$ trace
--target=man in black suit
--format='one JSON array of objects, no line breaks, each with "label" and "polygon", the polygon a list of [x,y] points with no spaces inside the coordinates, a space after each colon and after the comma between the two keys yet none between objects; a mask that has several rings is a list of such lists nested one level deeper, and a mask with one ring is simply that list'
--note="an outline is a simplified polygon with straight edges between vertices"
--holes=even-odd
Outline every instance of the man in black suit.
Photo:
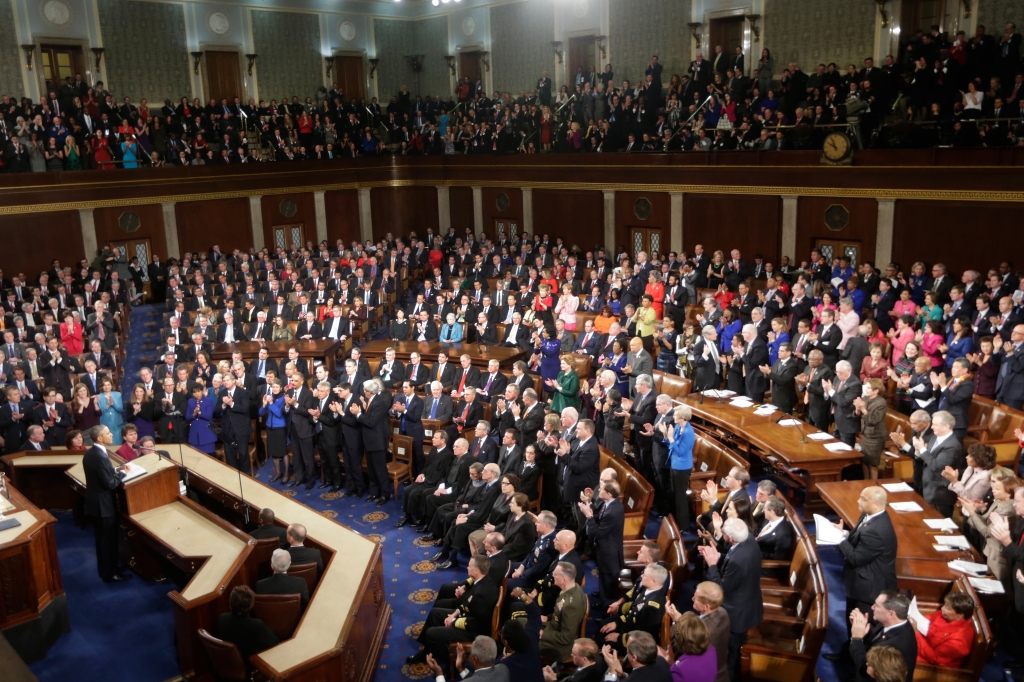
[{"label": "man in black suit", "polygon": [[90,436],[94,443],[86,452],[83,458],[83,464],[85,476],[85,512],[93,521],[96,538],[97,565],[101,579],[105,582],[120,582],[130,576],[118,572],[118,527],[116,490],[127,473],[127,465],[116,471],[110,461],[106,447],[112,444],[113,437],[108,427],[100,425],[92,428]]},{"label": "man in black suit", "polygon": [[779,358],[773,366],[762,365],[758,370],[771,381],[772,402],[782,413],[791,414],[797,402],[796,384],[795,379],[800,372],[800,366],[791,356],[791,345],[787,342],[779,345],[778,354]]},{"label": "man in black suit", "polygon": [[186,443],[188,438],[188,427],[184,416],[187,408],[187,399],[185,395],[175,391],[175,382],[173,376],[165,376],[162,382],[162,390],[156,392],[154,399],[156,406],[156,431],[160,436],[163,443]]},{"label": "man in black suit", "polygon": [[824,362],[824,356],[821,351],[816,349],[809,352],[807,365],[802,373],[796,377],[796,382],[803,392],[801,400],[807,407],[807,418],[812,425],[822,430],[827,430],[831,422],[831,404],[825,395],[821,382],[834,380],[834,373]]},{"label": "man in black suit", "polygon": [[401,392],[396,395],[391,414],[400,421],[400,434],[409,436],[413,442],[413,457],[411,463],[413,476],[418,475],[424,468],[424,459],[423,442],[425,435],[422,421],[424,414],[424,401],[416,395],[416,387],[410,380],[401,381]]},{"label": "man in black suit", "polygon": [[456,373],[455,367],[448,361],[448,354],[442,351],[438,355],[438,360],[431,368],[429,377],[431,381],[439,381],[444,389],[451,389],[455,381]]},{"label": "man in black suit", "polygon": [[693,348],[694,390],[697,392],[719,388],[721,381],[721,362],[717,347],[718,335],[713,325],[706,325],[701,331],[701,335],[694,344]]},{"label": "man in black suit", "polygon": [[970,375],[971,363],[967,358],[962,357],[954,360],[950,369],[951,378],[940,372],[932,372],[930,378],[934,392],[940,396],[937,409],[941,411],[947,411],[954,417],[955,423],[953,433],[957,440],[962,444],[966,436],[969,418],[969,412],[975,389],[975,385]]},{"label": "man in black suit", "polygon": [[509,408],[515,417],[515,426],[522,435],[522,446],[525,450],[527,446],[535,444],[537,440],[537,433],[543,428],[544,418],[544,410],[538,403],[538,398],[536,392],[533,388],[528,388],[523,392],[522,397],[523,407],[514,402]]},{"label": "man in black suit", "polygon": [[41,427],[45,434],[45,442],[51,447],[64,446],[66,434],[73,424],[72,419],[64,402],[57,403],[57,390],[51,386],[46,386],[42,392],[42,402],[34,407],[31,413],[31,422]]},{"label": "man in black suit", "polygon": [[305,526],[300,524],[290,524],[286,531],[286,539],[288,543],[287,550],[291,557],[292,564],[300,564],[315,563],[317,567],[317,575],[318,579],[322,575],[324,568],[323,558],[320,550],[313,548],[306,548],[304,544],[307,534]]},{"label": "man in black suit", "polygon": [[266,318],[266,313],[261,311],[256,314],[256,320],[249,325],[248,334],[247,338],[251,341],[259,340],[270,341],[272,337],[272,325],[268,324]]},{"label": "man in black suit", "polygon": [[451,394],[453,400],[462,396],[466,391],[467,387],[476,387],[479,381],[480,373],[478,369],[472,365],[472,357],[468,354],[464,354],[460,356],[460,366],[455,371]]},{"label": "man in black suit", "polygon": [[240,321],[235,320],[234,315],[229,312],[224,312],[224,322],[217,328],[217,340],[221,343],[233,343],[246,340],[245,334]]},{"label": "man in black suit", "polygon": [[626,640],[633,641],[631,634],[635,635],[638,631],[652,636],[659,635],[667,601],[666,595],[669,582],[669,574],[666,568],[658,564],[649,564],[644,568],[640,584],[644,591],[642,599],[635,599],[625,613],[615,613],[602,621],[597,638],[602,645],[609,645],[620,654],[626,651]]},{"label": "man in black suit", "polygon": [[948,482],[942,475],[947,467],[961,471],[966,465],[962,446],[955,436],[954,430],[955,418],[950,412],[943,410],[932,414],[931,425],[935,438],[930,444],[920,437],[913,438],[914,456],[923,462],[922,485],[922,497],[946,517],[950,517],[957,498],[956,493],[948,489]]},{"label": "man in black suit", "polygon": [[305,378],[301,372],[294,372],[291,378],[291,387],[285,397],[285,410],[291,414],[289,432],[295,469],[294,480],[288,485],[293,488],[305,483],[307,490],[312,488],[316,480],[313,450],[313,440],[315,432],[314,417],[317,401],[312,391],[305,386]]},{"label": "man in black suit", "polygon": [[839,360],[839,346],[842,340],[842,332],[835,323],[835,312],[830,309],[822,309],[821,314],[821,328],[816,332],[811,333],[810,340],[814,347],[823,353],[825,364],[834,371]]},{"label": "man in black suit", "polygon": [[[411,482],[405,486],[403,497],[403,516],[396,525],[397,529],[409,524],[416,526],[424,524],[427,520],[423,518],[425,514],[424,500],[428,496],[433,494],[444,480],[455,460],[452,450],[447,447],[446,434],[442,431],[435,431],[432,437],[433,450],[426,457],[422,472]],[[396,402],[396,408],[400,404]]]},{"label": "man in black suit", "polygon": [[[591,505],[581,501],[576,502],[579,510],[586,519],[586,534],[593,540],[598,571],[600,599],[602,603],[609,603],[617,598],[619,573],[624,565],[623,536],[624,522],[624,510],[620,501],[620,489],[618,483],[611,481],[601,483],[599,497],[604,502],[596,516]],[[586,424],[590,420],[583,420],[580,424],[581,440],[585,437]]]},{"label": "man in black suit", "polygon": [[30,412],[26,411],[26,405],[22,403],[22,396],[16,385],[9,385],[3,390],[8,401],[0,407],[0,435],[4,440],[4,453],[18,452],[26,439],[26,428],[31,420]]},{"label": "man in black suit", "polygon": [[746,395],[756,403],[763,403],[765,394],[768,388],[768,375],[759,370],[760,366],[769,366],[769,349],[763,340],[759,338],[756,327],[752,324],[745,324],[742,329],[742,335],[747,344],[747,348],[743,352],[742,360],[745,370],[745,385]]},{"label": "man in black suit", "polygon": [[867,652],[872,648],[878,646],[892,647],[901,653],[907,668],[906,682],[912,682],[916,665],[918,650],[916,631],[908,620],[910,601],[908,597],[895,589],[886,589],[881,592],[871,605],[871,623],[867,613],[858,610],[851,613],[851,640],[848,647],[856,669],[855,682],[868,682],[873,679],[867,672]]},{"label": "man in black suit", "polygon": [[[849,619],[855,608],[863,613],[869,611],[876,598],[884,590],[892,590],[897,588],[895,564],[897,549],[897,539],[891,520],[886,511],[888,494],[881,486],[871,486],[862,490],[858,499],[860,515],[854,528],[846,533],[846,538],[836,546],[844,558],[844,581],[846,589],[846,615],[852,632],[852,623]],[[848,643],[840,653],[826,654],[826,658],[833,661],[848,660],[851,652]],[[835,526],[841,530],[843,525],[841,521]]]},{"label": "man in black suit", "polygon": [[506,325],[505,333],[501,343],[502,347],[519,348],[525,350],[531,350],[529,328],[522,321],[522,316],[516,311],[512,316],[512,323]]},{"label": "man in black suit", "polygon": [[285,549],[289,546],[286,537],[286,528],[275,524],[275,514],[273,510],[268,507],[264,507],[260,512],[259,517],[259,526],[249,534],[256,539],[276,538],[279,540],[281,549]]},{"label": "man in black suit", "polygon": [[378,379],[372,379],[363,384],[363,400],[359,402],[353,401],[349,407],[350,414],[355,415],[361,429],[361,437],[365,448],[369,475],[369,493],[366,499],[377,503],[378,508],[382,506],[390,499],[390,479],[386,468],[390,427],[388,413],[392,405],[391,394],[385,390]]},{"label": "man in black suit", "polygon": [[484,411],[482,402],[476,399],[476,388],[471,385],[467,385],[462,397],[452,413],[452,424],[446,428],[451,443],[460,436],[470,439],[477,425],[483,418]]},{"label": "man in black suit", "polygon": [[851,447],[855,446],[857,432],[859,434],[861,423],[860,416],[856,413],[854,401],[862,395],[862,385],[858,377],[853,374],[851,365],[848,361],[842,360],[837,363],[835,370],[836,375],[833,380],[822,380],[821,385],[824,395],[831,404],[833,414],[835,421],[835,436]]},{"label": "man in black suit", "polygon": [[488,362],[488,368],[487,372],[480,375],[477,384],[478,391],[477,392],[478,399],[484,402],[496,402],[496,398],[503,395],[508,384],[508,379],[500,372],[500,363],[493,359]]},{"label": "man in black suit", "polygon": [[[792,525],[785,518],[785,503],[781,498],[772,496],[764,504],[764,524],[759,531],[755,539],[761,550],[762,559],[772,560],[789,561],[793,552],[794,534]],[[766,568],[762,568],[762,575],[782,577],[788,576],[788,568],[779,571]]]},{"label": "man in black suit", "polygon": [[221,439],[224,445],[225,463],[237,469],[250,468],[248,447],[252,430],[250,411],[250,397],[247,391],[237,386],[234,374],[228,372],[223,375],[223,387],[218,397],[220,403],[218,411],[221,412]]},{"label": "man in black suit", "polygon": [[725,555],[720,554],[715,544],[699,547],[700,553],[707,563],[707,579],[721,585],[725,598],[723,606],[729,615],[730,623],[728,666],[731,682],[739,682],[742,678],[740,667],[740,650],[747,638],[747,632],[761,623],[764,613],[764,606],[760,583],[762,555],[757,542],[750,534],[748,526],[742,519],[734,518],[725,520],[722,528],[724,536],[730,547]]},{"label": "man in black suit", "polygon": [[349,409],[352,403],[358,400],[349,383],[342,381],[332,390],[339,400],[328,404],[329,409],[337,413],[341,423],[341,442],[346,483],[346,491],[341,497],[362,497],[366,486],[362,467],[363,455],[362,435],[359,422]]},{"label": "man in black suit", "polygon": [[324,483],[320,484],[321,489],[330,487],[330,491],[335,493],[341,491],[343,470],[339,455],[341,432],[341,416],[336,409],[332,409],[331,404],[338,400],[332,392],[332,384],[326,377],[326,372],[320,372],[324,378],[317,383],[315,389],[316,402],[314,426],[315,436],[315,443],[324,472]]},{"label": "man in black suit", "polygon": [[258,581],[255,590],[256,594],[267,595],[288,595],[299,594],[301,598],[301,605],[303,610],[309,601],[308,587],[305,579],[299,576],[289,576],[287,572],[292,563],[292,557],[289,551],[284,549],[276,549],[272,554],[270,563],[274,573],[271,576]]}]

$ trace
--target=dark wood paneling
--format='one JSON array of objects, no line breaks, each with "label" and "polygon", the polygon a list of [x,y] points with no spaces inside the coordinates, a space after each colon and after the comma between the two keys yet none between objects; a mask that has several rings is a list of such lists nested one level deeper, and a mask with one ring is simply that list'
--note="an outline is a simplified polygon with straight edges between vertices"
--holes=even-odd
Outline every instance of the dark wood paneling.
[{"label": "dark wood paneling", "polygon": [[777,263],[781,238],[781,198],[776,196],[770,197],[727,195],[704,195],[686,194],[684,198],[683,221],[684,247],[690,253],[699,242],[710,255],[716,250],[722,250],[728,259],[730,249],[739,248],[745,261],[752,262],[755,253],[760,252],[765,258]]},{"label": "dark wood paneling", "polygon": [[247,198],[238,198],[198,202],[185,202],[176,204],[176,217],[178,229],[179,245],[182,252],[208,251],[213,244],[219,244],[222,251],[230,253],[234,248],[245,250],[253,246],[249,202]]},{"label": "dark wood paneling", "polygon": [[[168,257],[167,251],[162,208],[159,204],[152,204],[125,208],[99,208],[94,210],[94,219],[96,230],[97,243],[100,247],[113,241],[121,241],[137,239],[149,239],[152,253],[159,255],[164,261]],[[140,226],[136,232],[126,234],[118,225],[119,218],[125,211],[134,213],[139,216]]]},{"label": "dark wood paneling", "polygon": [[[51,269],[52,259],[59,259],[61,266],[74,265],[83,257],[84,251],[78,211],[64,211],[51,213],[0,216],[0,234],[3,244],[0,264],[6,280],[22,272],[32,281],[36,280],[40,272]],[[97,254],[84,254],[91,259]]]},{"label": "dark wood paneling", "polygon": [[358,190],[340,190],[325,192],[325,205],[327,216],[327,232],[329,244],[333,247],[339,238],[346,246],[350,246],[353,241],[360,241],[360,224]]},{"label": "dark wood paneling", "polygon": [[[274,226],[293,225],[303,224],[303,236],[306,241],[318,242],[317,238],[314,197],[312,193],[295,193],[261,197],[261,204],[265,244],[269,246],[274,244]],[[284,201],[292,201],[296,208],[296,213],[291,217],[284,216],[280,209]]]},{"label": "dark wood paneling", "polygon": [[408,187],[392,187],[374,188],[371,192],[371,207],[373,218],[373,238],[375,242],[389,232],[395,235],[406,235],[413,231],[422,236],[431,227],[436,234],[439,230],[438,221],[437,192],[435,186],[410,186]]},{"label": "dark wood paneling", "polygon": [[[798,264],[802,260],[808,259],[817,239],[851,240],[861,242],[860,260],[874,261],[876,250],[877,222],[878,201],[871,199],[860,199],[821,197],[800,197],[798,203],[796,253],[787,255]],[[838,232],[830,230],[826,225],[824,219],[826,210],[835,203],[844,206],[849,214],[849,224]]]},{"label": "dark wood paneling", "polygon": [[1003,260],[1015,261],[1016,268],[1020,268],[1020,205],[997,203],[904,201],[896,201],[893,242],[893,259],[907,272],[915,260],[928,263],[943,262],[954,274],[954,280],[959,281],[963,269],[975,269],[984,274],[988,268],[995,267]]},{"label": "dark wood paneling", "polygon": [[603,241],[603,194],[599,191],[543,190],[534,190],[533,195],[533,218],[534,232],[538,234],[549,234],[553,241],[555,237],[561,236],[569,247],[575,245],[584,251],[592,249]]},{"label": "dark wood paneling", "polygon": [[[451,227],[455,228],[458,235],[463,236],[466,228],[474,229],[473,191],[471,187],[448,187],[451,222]],[[447,226],[441,226],[442,234],[447,234]]]},{"label": "dark wood paneling", "polygon": [[[616,242],[615,246],[616,250],[624,245],[628,244],[629,237],[628,226],[636,226],[648,228],[661,228],[663,239],[662,254],[666,254],[671,250],[670,219],[670,197],[669,193],[647,192],[616,192],[615,227]],[[642,198],[646,198],[651,204],[652,210],[650,215],[645,221],[638,218],[635,213],[635,203]]]},{"label": "dark wood paneling", "polygon": [[[517,188],[491,188],[483,187],[482,192],[482,203],[483,225],[486,234],[494,236],[494,220],[500,218],[518,220],[518,229],[521,234],[523,227],[522,191]],[[508,210],[500,211],[497,206],[497,199],[500,194],[505,194],[508,198]]]}]

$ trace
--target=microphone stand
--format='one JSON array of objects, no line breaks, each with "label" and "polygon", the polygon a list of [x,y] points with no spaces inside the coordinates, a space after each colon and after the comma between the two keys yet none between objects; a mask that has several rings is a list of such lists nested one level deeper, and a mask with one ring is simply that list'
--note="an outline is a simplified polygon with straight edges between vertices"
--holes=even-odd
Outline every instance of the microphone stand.
[{"label": "microphone stand", "polygon": [[801,438],[798,442],[801,444],[806,444],[807,442],[806,436],[801,426],[800,420],[795,418],[790,415],[783,413],[779,418],[775,420],[775,424],[780,424],[784,419],[788,418],[793,420],[796,427],[801,435]]}]

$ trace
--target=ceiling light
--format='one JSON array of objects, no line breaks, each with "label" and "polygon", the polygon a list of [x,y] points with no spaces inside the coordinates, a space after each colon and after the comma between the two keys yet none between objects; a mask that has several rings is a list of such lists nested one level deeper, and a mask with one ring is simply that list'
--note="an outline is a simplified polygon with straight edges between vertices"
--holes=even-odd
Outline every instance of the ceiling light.
[{"label": "ceiling light", "polygon": [[432,5],[436,7],[440,5],[440,0],[431,0],[432,4]]}]

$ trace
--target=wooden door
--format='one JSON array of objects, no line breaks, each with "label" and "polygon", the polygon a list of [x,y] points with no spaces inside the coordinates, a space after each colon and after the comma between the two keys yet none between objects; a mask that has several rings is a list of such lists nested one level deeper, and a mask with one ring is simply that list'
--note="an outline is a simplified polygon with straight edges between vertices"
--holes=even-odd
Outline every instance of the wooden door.
[{"label": "wooden door", "polygon": [[337,82],[346,103],[354,97],[357,101],[366,97],[366,89],[363,58],[359,56],[336,56],[334,64],[334,76],[333,81]]},{"label": "wooden door", "polygon": [[494,218],[494,229],[492,234],[488,236],[497,242],[500,234],[504,233],[506,237],[513,241],[517,238],[519,234],[518,219],[500,218]]},{"label": "wooden door", "polygon": [[944,26],[946,0],[903,0],[901,10],[901,35],[909,37],[915,34],[918,29],[928,33],[932,25],[938,25],[941,31],[945,31],[948,27]]},{"label": "wooden door", "polygon": [[818,239],[815,243],[815,247],[821,254],[823,260],[827,263],[831,264],[833,258],[844,256],[849,257],[851,266],[855,267],[860,263],[859,256],[861,245],[860,241],[846,240],[840,240]]},{"label": "wooden door", "polygon": [[735,56],[735,47],[742,47],[744,17],[730,17],[719,19],[712,19],[709,26],[710,40],[708,47],[704,54],[706,58],[713,61],[715,56],[715,46],[721,45],[723,49],[723,57],[732,62]]},{"label": "wooden door", "polygon": [[481,78],[481,60],[479,51],[469,51],[460,53],[459,58],[459,78],[468,77],[471,87]]},{"label": "wooden door", "polygon": [[274,240],[272,249],[280,247],[288,251],[293,244],[300,249],[305,243],[303,224],[295,224],[291,225],[282,225],[272,227]]},{"label": "wooden door", "polygon": [[65,78],[69,77],[73,79],[77,73],[84,73],[81,47],[58,45],[41,45],[41,63],[47,91],[58,91]]},{"label": "wooden door", "polygon": [[570,38],[568,56],[566,63],[567,78],[566,82],[569,87],[570,93],[574,91],[575,79],[578,67],[582,67],[584,74],[588,74],[592,71],[596,71],[595,40],[594,36],[584,36],[580,37]]},{"label": "wooden door", "polygon": [[226,98],[230,104],[236,96],[245,101],[241,81],[239,57],[238,52],[206,50],[205,55],[206,72],[208,89],[208,97],[214,99],[219,103],[221,99]]},{"label": "wooden door", "polygon": [[131,239],[127,240],[111,241],[110,245],[112,249],[126,255],[129,263],[133,257],[137,257],[144,270],[146,266],[150,261],[151,253],[151,246],[149,238],[145,239]]},{"label": "wooden door", "polygon": [[630,251],[632,259],[635,262],[637,254],[641,251],[647,252],[649,261],[653,252],[661,253],[663,245],[661,228],[652,228],[629,226],[630,240]]}]

